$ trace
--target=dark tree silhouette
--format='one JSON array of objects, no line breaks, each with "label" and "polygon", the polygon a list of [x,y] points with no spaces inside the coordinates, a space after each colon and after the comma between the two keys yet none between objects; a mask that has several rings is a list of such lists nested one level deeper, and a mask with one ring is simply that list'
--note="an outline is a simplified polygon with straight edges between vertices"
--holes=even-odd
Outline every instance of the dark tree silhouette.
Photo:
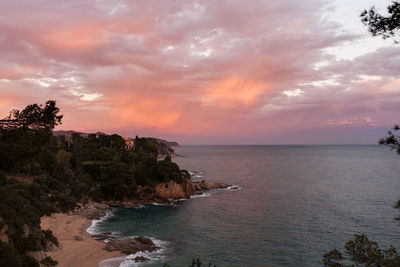
[{"label": "dark tree silhouette", "polygon": [[365,235],[361,235],[355,234],[353,240],[348,241],[345,245],[345,251],[346,257],[339,251],[335,249],[327,253],[323,257],[323,263],[325,267],[350,267],[354,265],[347,265],[342,261],[350,262],[357,264],[354,266],[374,266],[391,267],[400,266],[400,257],[397,252],[395,248],[391,246],[390,248],[386,250],[380,249],[378,243],[374,241],[369,240]]},{"label": "dark tree silhouette", "polygon": [[[361,14],[361,21],[366,25],[373,36],[382,36],[383,39],[391,38],[395,38],[399,34],[400,30],[400,1],[393,1],[392,4],[387,7],[388,13],[390,15],[386,17],[380,14],[376,11],[375,7],[373,7],[368,10],[364,10]],[[399,41],[395,39],[395,43],[399,43]]]},{"label": "dark tree silhouette", "polygon": [[7,129],[23,128],[38,131],[40,130],[45,131],[51,131],[57,125],[61,124],[62,115],[58,115],[59,109],[56,105],[56,101],[50,100],[43,105],[34,104],[28,105],[23,111],[17,110],[13,110],[8,117],[0,121],[0,128]]},{"label": "dark tree silhouette", "polygon": [[379,142],[379,144],[386,145],[390,147],[395,150],[396,150],[397,153],[400,154],[400,134],[396,135],[396,132],[400,130],[400,126],[396,125],[389,131],[388,132],[388,136],[380,139]]}]

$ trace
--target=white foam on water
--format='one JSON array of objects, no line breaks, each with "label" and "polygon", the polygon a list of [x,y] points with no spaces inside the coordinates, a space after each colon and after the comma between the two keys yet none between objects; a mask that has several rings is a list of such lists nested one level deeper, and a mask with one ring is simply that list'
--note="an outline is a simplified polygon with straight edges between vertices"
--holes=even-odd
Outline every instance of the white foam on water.
[{"label": "white foam on water", "polygon": [[92,235],[101,234],[101,233],[97,228],[97,224],[104,221],[113,216],[113,212],[112,211],[108,211],[105,216],[99,219],[96,219],[92,220],[92,222],[91,226],[86,229],[86,233],[87,232]]},{"label": "white foam on water", "polygon": [[193,180],[199,179],[199,180],[204,178],[205,176],[202,172],[190,171],[189,172],[189,173],[191,177],[191,179],[195,179]]},{"label": "white foam on water", "polygon": [[170,199],[170,200],[174,206],[174,203],[183,201],[187,201],[189,199],[187,198],[182,198],[178,199]]},{"label": "white foam on water", "polygon": [[156,206],[170,206],[174,204],[172,203],[164,203],[150,202],[152,203],[148,203],[148,204]]},{"label": "white foam on water", "polygon": [[239,190],[244,189],[240,186],[236,185],[232,185],[226,188],[221,188],[217,190],[234,190],[232,191],[236,190]]},{"label": "white foam on water", "polygon": [[208,197],[212,195],[208,193],[202,193],[197,195],[193,195],[189,198],[193,199],[197,198]]}]

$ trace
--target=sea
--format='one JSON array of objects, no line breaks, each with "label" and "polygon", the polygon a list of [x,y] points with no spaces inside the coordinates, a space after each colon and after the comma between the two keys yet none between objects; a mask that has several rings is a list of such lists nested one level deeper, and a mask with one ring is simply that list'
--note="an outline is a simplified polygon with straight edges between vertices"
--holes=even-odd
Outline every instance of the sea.
[{"label": "sea", "polygon": [[[179,155],[173,159],[181,168],[191,171],[192,179],[227,183],[235,185],[228,189],[211,190],[202,195],[186,200],[177,201],[169,205],[146,204],[136,208],[119,208],[99,221],[95,221],[89,230],[96,233],[109,232],[119,238],[139,236],[150,237],[162,249],[157,252],[131,255],[122,259],[120,266],[162,266],[167,263],[171,266],[189,266],[193,258],[199,258],[205,267],[210,263],[219,267],[298,266],[322,266],[322,258],[325,253],[334,248],[344,251],[344,244],[356,234],[365,234],[372,240],[378,241],[383,249],[392,245],[400,249],[400,222],[395,220],[400,213],[394,206],[400,198],[400,156],[386,147],[377,145],[321,145],[249,146],[243,145],[219,146],[182,146],[175,149]],[[152,261],[145,263],[135,263],[132,259],[137,256],[147,256]],[[107,260],[100,266],[108,266]]]}]

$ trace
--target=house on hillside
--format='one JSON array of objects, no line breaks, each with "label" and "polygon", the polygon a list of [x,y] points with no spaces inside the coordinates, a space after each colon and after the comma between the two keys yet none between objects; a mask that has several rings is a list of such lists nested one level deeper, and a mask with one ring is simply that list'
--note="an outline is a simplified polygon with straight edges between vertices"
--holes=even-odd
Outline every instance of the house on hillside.
[{"label": "house on hillside", "polygon": [[125,149],[128,150],[132,150],[134,147],[134,139],[129,137],[123,137],[123,138],[125,141]]}]

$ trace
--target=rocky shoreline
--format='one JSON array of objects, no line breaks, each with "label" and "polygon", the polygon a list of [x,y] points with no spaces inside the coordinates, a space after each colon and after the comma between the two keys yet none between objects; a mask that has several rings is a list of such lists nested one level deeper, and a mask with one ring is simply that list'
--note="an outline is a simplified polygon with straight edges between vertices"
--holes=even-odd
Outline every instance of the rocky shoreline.
[{"label": "rocky shoreline", "polygon": [[[86,230],[91,226],[93,220],[98,220],[105,217],[106,215],[117,207],[137,207],[142,204],[149,203],[160,203],[167,204],[178,199],[188,199],[193,195],[201,194],[208,190],[232,187],[231,185],[222,183],[214,183],[203,180],[199,182],[194,182],[188,179],[179,184],[174,181],[170,181],[166,183],[161,183],[157,185],[152,193],[145,195],[145,188],[138,188],[143,192],[142,199],[133,201],[108,201],[100,203],[96,202],[90,202],[81,205],[76,209],[65,216],[78,217],[84,219],[84,223],[81,227],[80,234],[71,235],[72,242],[81,242],[89,239],[99,241],[98,247],[101,244],[102,249],[111,252],[119,254],[116,255],[124,255],[135,254],[139,252],[153,252],[161,249],[152,240],[146,237],[139,237],[120,239],[113,237],[111,233],[105,233],[93,235],[89,234]],[[56,255],[62,254],[63,246],[62,239],[55,255],[55,259],[59,261],[63,258]],[[140,262],[151,260],[142,256],[137,256],[133,261]],[[51,250],[43,253],[51,255]],[[68,264],[62,264],[59,266],[67,266]],[[107,244],[103,240],[108,240]]]}]

